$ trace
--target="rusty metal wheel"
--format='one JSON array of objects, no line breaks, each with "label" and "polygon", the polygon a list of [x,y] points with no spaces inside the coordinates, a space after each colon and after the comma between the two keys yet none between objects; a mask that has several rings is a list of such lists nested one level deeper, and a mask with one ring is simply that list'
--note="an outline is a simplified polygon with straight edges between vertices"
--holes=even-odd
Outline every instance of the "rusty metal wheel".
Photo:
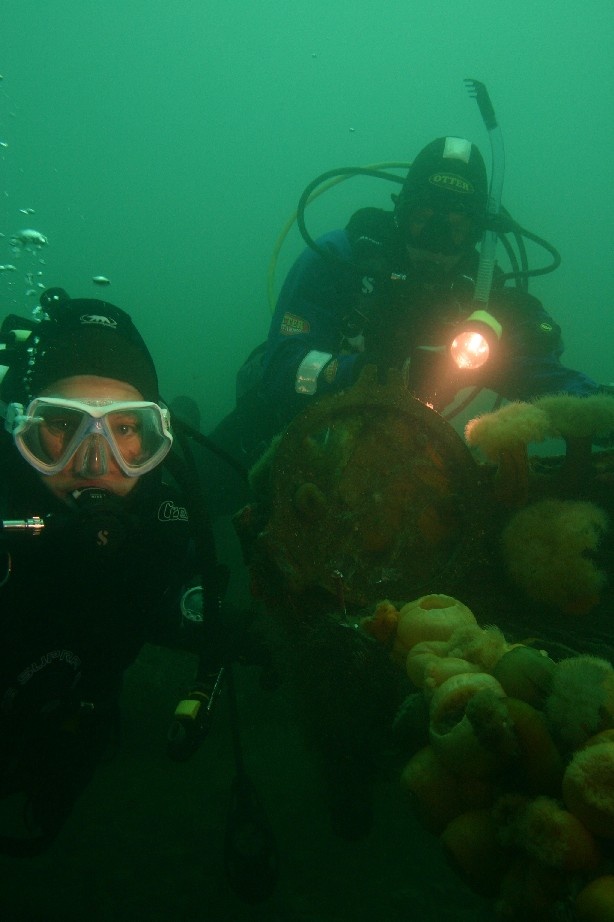
[{"label": "rusty metal wheel", "polygon": [[364,605],[384,597],[407,598],[439,580],[449,569],[462,567],[462,558],[475,531],[476,511],[480,505],[479,470],[463,440],[443,418],[409,394],[397,375],[390,375],[387,385],[378,384],[375,368],[366,368],[357,384],[345,392],[320,400],[291,423],[276,449],[271,471],[273,498],[271,517],[261,538],[267,556],[273,559],[291,590],[298,593],[317,586],[344,597],[349,604]]}]

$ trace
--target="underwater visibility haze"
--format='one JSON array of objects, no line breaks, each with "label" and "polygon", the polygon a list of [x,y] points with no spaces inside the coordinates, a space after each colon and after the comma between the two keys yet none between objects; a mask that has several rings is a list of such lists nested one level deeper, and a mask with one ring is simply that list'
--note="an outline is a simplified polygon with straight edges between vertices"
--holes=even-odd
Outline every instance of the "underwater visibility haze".
[{"label": "underwater visibility haze", "polygon": [[[187,394],[199,403],[203,431],[210,431],[234,405],[236,371],[249,352],[268,335],[270,256],[307,183],[328,169],[410,160],[429,140],[449,134],[469,138],[479,146],[490,169],[489,137],[462,80],[471,77],[486,84],[502,130],[506,156],[503,203],[518,223],[556,246],[563,259],[557,272],[532,280],[530,288],[562,327],[566,363],[602,383],[614,382],[613,249],[614,188],[611,181],[614,17],[610,0],[589,0],[582,6],[545,0],[516,0],[508,3],[393,0],[225,0],[65,0],[10,4],[4,0],[0,44],[0,305],[4,314],[30,315],[45,287],[62,286],[75,298],[105,298],[130,313],[155,358],[164,400]],[[300,734],[292,704],[283,694],[268,695],[248,668],[237,678],[243,749],[281,848],[280,882],[271,900],[247,907],[229,890],[223,867],[223,843],[233,762],[226,701],[213,732],[190,763],[171,763],[164,753],[169,711],[185,685],[185,655],[148,647],[127,675],[122,751],[97,773],[52,851],[22,865],[0,856],[0,916],[12,920],[134,919],[233,922],[399,922],[488,922],[493,906],[449,869],[437,838],[424,831],[400,799],[397,776],[377,794],[375,826],[366,840],[346,843],[331,830],[314,758]],[[312,236],[340,226],[362,205],[389,206],[394,185],[361,175],[335,187],[307,208],[307,224]],[[274,291],[304,244],[295,225],[286,237],[275,267]],[[548,254],[529,245],[530,265],[547,264]]]},{"label": "underwater visibility haze", "polygon": [[[3,21],[0,93],[0,264],[17,266],[0,274],[0,293],[5,309],[18,312],[35,306],[38,286],[61,285],[75,296],[103,296],[133,312],[158,362],[167,400],[185,391],[198,399],[208,429],[233,405],[235,369],[268,331],[267,269],[275,241],[308,182],[327,169],[409,159],[433,137],[454,133],[475,140],[489,163],[489,142],[475,104],[466,94],[462,78],[471,77],[486,83],[502,129],[507,154],[503,202],[518,222],[553,243],[563,255],[560,270],[531,284],[564,331],[567,364],[604,381],[613,377],[610,343],[614,327],[610,305],[613,276],[608,246],[614,202],[607,171],[612,148],[611,8],[604,0],[592,0],[581,8],[539,0],[493,6],[484,0],[453,5],[437,0],[429,4],[357,2],[223,2],[133,3],[59,0],[50,5],[13,5]],[[317,200],[307,216],[313,234],[344,225],[354,209],[371,204],[387,206],[392,186],[377,180],[354,179]],[[9,244],[15,233],[33,227],[49,240],[44,249],[13,253]],[[296,231],[284,243],[277,267],[276,286],[304,244]],[[104,290],[91,282],[98,275],[111,280]]]}]

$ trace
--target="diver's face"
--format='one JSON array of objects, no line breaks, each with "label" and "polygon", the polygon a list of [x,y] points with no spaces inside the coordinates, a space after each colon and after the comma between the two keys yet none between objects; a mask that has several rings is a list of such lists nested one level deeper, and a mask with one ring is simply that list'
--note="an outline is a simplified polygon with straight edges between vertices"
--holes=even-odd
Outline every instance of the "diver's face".
[{"label": "diver's face", "polygon": [[[95,487],[106,490],[117,496],[125,496],[133,490],[140,478],[126,476],[117,463],[111,452],[107,454],[106,470],[101,474],[90,468],[84,467],[81,454],[77,452],[59,473],[50,475],[39,474],[41,481],[60,501],[69,502],[72,492],[89,487]],[[59,380],[45,390],[40,396],[91,400],[104,399],[116,401],[143,401],[142,395],[129,384],[113,379],[87,375],[80,375]],[[53,445],[51,441],[44,446],[53,458]]]},{"label": "diver's face", "polygon": [[407,216],[406,231],[406,251],[412,264],[429,268],[435,272],[449,272],[473,244],[475,225],[471,216],[459,211],[439,212],[429,206],[415,206]]}]

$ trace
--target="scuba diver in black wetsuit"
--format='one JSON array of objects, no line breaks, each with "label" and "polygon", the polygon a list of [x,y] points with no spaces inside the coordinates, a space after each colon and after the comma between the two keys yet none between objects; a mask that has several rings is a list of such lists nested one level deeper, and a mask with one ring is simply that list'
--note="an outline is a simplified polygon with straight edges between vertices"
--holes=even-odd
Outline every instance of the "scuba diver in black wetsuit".
[{"label": "scuba diver in black wetsuit", "polygon": [[[188,500],[162,470],[162,463],[170,464],[173,439],[167,409],[160,403],[157,375],[151,356],[127,313],[100,300],[72,300],[60,289],[50,289],[41,297],[42,319],[35,321],[9,316],[2,327],[0,407],[4,424],[0,439],[0,502],[3,526],[0,536],[0,731],[3,744],[0,759],[0,798],[23,798],[26,806],[25,823],[16,836],[7,834],[0,821],[0,851],[27,855],[42,850],[53,840],[116,731],[122,675],[146,641],[184,645],[178,599],[183,584],[200,572],[193,546],[194,525],[189,521]],[[200,637],[189,648],[201,652]]]},{"label": "scuba diver in black wetsuit", "polygon": [[44,291],[36,320],[7,316],[0,331],[0,414],[5,422],[0,437],[0,838],[0,852],[20,858],[38,854],[53,842],[101,758],[116,741],[122,676],[146,641],[185,649],[197,655],[196,675],[173,717],[167,737],[167,755],[178,762],[188,758],[209,731],[215,702],[223,684],[227,685],[236,769],[224,846],[226,872],[232,889],[249,903],[268,897],[277,879],[276,843],[246,772],[241,748],[232,666],[236,657],[270,668],[266,647],[255,648],[243,621],[221,609],[227,574],[218,561],[208,510],[181,423],[171,432],[169,411],[160,400],[157,374],[150,353],[127,313],[105,301],[71,299],[61,288]]}]

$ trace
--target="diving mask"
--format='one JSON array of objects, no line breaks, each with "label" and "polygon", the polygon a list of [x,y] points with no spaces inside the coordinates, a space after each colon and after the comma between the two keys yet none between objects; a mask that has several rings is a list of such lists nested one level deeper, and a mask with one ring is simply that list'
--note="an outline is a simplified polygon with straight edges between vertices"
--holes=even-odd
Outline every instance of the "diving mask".
[{"label": "diving mask", "polygon": [[38,397],[31,402],[25,411],[23,405],[14,402],[7,407],[5,427],[13,436],[19,452],[38,471],[47,475],[59,474],[73,458],[75,471],[85,476],[96,477],[107,473],[111,455],[125,476],[136,477],[149,471],[159,464],[170,450],[173,440],[169,424],[169,410],[151,402],[77,399]]},{"label": "diving mask", "polygon": [[413,247],[433,253],[451,255],[473,247],[479,234],[479,223],[473,215],[465,210],[461,204],[449,203],[449,207],[440,210],[428,204],[419,204],[407,209],[405,217],[405,241],[408,247]]}]

